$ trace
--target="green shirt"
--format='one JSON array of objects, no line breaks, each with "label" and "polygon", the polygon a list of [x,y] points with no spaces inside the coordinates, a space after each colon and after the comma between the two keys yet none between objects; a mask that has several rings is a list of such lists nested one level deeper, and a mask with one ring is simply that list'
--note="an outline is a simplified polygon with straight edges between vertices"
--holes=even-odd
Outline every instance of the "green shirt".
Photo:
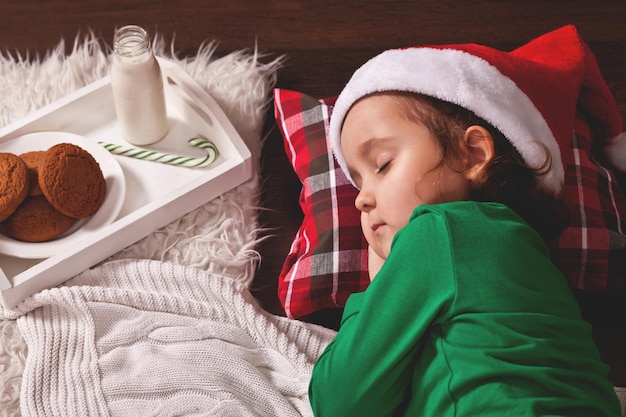
[{"label": "green shirt", "polygon": [[498,416],[621,416],[619,403],[591,335],[590,326],[581,319],[578,306],[562,275],[550,261],[548,249],[537,233],[508,207],[493,203],[455,202],[417,208],[407,226],[396,234],[389,257],[368,289],[348,298],[338,334],[316,363],[308,391],[315,416],[352,417],[399,415],[426,417]]}]

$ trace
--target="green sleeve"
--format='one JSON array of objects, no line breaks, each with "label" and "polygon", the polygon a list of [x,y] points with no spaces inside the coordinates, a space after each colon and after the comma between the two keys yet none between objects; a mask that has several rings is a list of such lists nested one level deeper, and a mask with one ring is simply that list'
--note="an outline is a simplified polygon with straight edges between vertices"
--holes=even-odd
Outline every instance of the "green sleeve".
[{"label": "green sleeve", "polygon": [[316,416],[382,416],[391,414],[402,402],[407,393],[418,353],[425,342],[426,333],[433,323],[445,317],[453,298],[454,290],[454,280],[447,228],[445,218],[435,213],[427,213],[415,218],[397,234],[389,257],[371,285],[365,292],[352,295],[346,304],[341,327],[336,337],[321,356],[315,366],[309,388],[310,403]]}]

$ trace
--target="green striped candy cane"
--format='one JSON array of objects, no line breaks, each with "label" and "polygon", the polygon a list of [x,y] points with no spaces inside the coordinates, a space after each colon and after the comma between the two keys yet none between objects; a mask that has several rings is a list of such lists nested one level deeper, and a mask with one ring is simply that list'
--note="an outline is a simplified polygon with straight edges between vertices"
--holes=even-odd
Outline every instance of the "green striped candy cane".
[{"label": "green striped candy cane", "polygon": [[164,153],[152,150],[130,147],[101,141],[97,142],[113,154],[130,157],[138,159],[159,162],[171,165],[196,168],[206,167],[211,164],[217,159],[219,152],[215,144],[203,137],[198,136],[188,140],[190,146],[205,150],[208,153],[203,157],[193,157]]}]

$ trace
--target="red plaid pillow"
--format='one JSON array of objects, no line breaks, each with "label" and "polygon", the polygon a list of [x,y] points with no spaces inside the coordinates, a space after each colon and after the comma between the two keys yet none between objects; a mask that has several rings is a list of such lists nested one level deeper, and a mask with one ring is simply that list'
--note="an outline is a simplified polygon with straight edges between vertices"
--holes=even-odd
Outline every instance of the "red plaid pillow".
[{"label": "red plaid pillow", "polygon": [[567,227],[552,246],[554,261],[564,273],[572,288],[584,290],[626,290],[626,202],[626,197],[611,169],[603,165],[594,157],[592,147],[592,136],[587,122],[583,115],[577,115],[571,150],[575,158],[570,159],[576,162],[565,167],[565,185],[564,192],[569,212],[569,217]]},{"label": "red plaid pillow", "polygon": [[364,290],[370,282],[367,270],[367,244],[361,230],[359,212],[353,204],[357,191],[347,179],[334,159],[327,138],[327,129],[334,99],[320,101],[304,94],[288,90],[274,89],[275,117],[284,139],[285,150],[296,173],[303,185],[299,201],[305,217],[296,235],[279,277],[278,289],[279,297],[288,317],[299,318],[327,308],[343,307],[350,294]]},{"label": "red plaid pillow", "polygon": [[[303,223],[293,243],[291,251],[285,262],[279,281],[279,295],[289,317],[300,317],[328,307],[342,307],[348,295],[365,289],[369,282],[367,271],[367,244],[361,233],[359,214],[353,204],[357,191],[347,180],[333,158],[326,136],[333,100],[318,100],[297,92],[276,89],[275,94],[275,111],[276,119],[285,139],[286,151],[303,185],[300,203],[305,215]],[[576,162],[565,167],[565,197],[570,213],[567,227],[551,245],[554,261],[563,272],[572,288],[584,290],[626,290],[626,197],[611,169],[601,164],[593,155],[590,128],[585,118],[580,114],[576,121],[571,148]]]}]

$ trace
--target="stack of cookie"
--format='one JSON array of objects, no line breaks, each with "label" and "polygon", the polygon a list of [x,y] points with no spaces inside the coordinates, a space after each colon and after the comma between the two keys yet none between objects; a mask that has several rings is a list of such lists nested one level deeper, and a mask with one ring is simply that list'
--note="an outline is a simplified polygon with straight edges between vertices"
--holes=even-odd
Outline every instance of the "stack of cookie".
[{"label": "stack of cookie", "polygon": [[0,220],[4,234],[18,240],[28,242],[40,242],[52,240],[69,230],[77,220],[93,216],[103,203],[106,191],[106,182],[99,165],[90,153],[78,146],[70,143],[61,143],[51,147],[47,150],[33,151],[18,155],[10,153],[0,153]]}]

